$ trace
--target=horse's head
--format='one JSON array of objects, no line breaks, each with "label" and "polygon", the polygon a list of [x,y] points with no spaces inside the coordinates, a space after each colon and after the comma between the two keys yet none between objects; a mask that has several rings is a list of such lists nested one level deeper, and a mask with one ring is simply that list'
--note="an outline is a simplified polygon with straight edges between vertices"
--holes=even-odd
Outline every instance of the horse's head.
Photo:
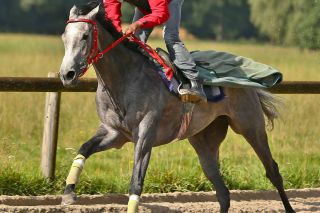
[{"label": "horse's head", "polygon": [[93,39],[94,35],[94,30],[96,27],[95,22],[95,18],[99,11],[99,4],[94,5],[88,5],[87,8],[77,8],[75,5],[70,11],[69,20],[62,37],[65,49],[65,54],[61,65],[59,74],[64,86],[68,86],[70,87],[75,86],[78,81],[79,76],[87,69],[88,64],[87,60],[90,54],[95,54],[92,51],[94,43]]}]

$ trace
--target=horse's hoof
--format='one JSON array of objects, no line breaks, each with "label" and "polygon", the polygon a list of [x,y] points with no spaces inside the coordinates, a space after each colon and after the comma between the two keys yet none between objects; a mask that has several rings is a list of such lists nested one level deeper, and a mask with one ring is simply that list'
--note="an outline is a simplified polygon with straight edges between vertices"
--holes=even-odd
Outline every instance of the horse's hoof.
[{"label": "horse's hoof", "polygon": [[75,203],[77,199],[77,197],[75,193],[74,192],[70,192],[72,193],[64,194],[62,197],[61,205],[71,205]]}]

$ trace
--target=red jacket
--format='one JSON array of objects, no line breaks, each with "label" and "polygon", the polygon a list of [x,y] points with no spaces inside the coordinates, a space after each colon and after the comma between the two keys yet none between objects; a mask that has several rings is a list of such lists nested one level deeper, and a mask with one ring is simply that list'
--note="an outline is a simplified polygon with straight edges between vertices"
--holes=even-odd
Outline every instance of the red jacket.
[{"label": "red jacket", "polygon": [[[145,15],[145,16],[138,20],[142,25],[141,28],[151,28],[155,26],[159,25],[165,22],[169,17],[168,2],[170,0],[146,0],[150,3],[149,4],[151,12],[147,12],[141,8],[138,9]],[[121,4],[120,0],[103,0],[104,7],[105,9],[106,19],[110,19],[118,31],[122,31],[121,26]],[[127,1],[130,3],[130,1],[128,0]]]}]

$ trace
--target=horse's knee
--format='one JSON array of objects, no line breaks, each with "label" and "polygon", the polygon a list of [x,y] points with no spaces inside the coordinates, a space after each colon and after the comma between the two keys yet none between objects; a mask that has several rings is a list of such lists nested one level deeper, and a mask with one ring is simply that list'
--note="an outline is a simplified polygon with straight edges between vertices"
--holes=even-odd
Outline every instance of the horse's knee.
[{"label": "horse's knee", "polygon": [[82,144],[78,152],[80,154],[84,156],[86,157],[84,158],[87,158],[91,155],[90,150],[91,147],[90,144],[89,145],[87,141],[86,143]]},{"label": "horse's knee", "polygon": [[81,146],[79,150],[79,153],[87,158],[91,155],[97,152],[103,151],[112,148],[121,148],[126,141],[127,140],[123,137],[117,132],[109,132],[108,134],[102,135],[97,135],[93,137]]},{"label": "horse's knee", "polygon": [[87,158],[94,153],[95,153],[95,150],[98,145],[102,140],[104,136],[95,136],[83,144],[81,146],[78,152],[78,153],[82,155],[86,158]]},{"label": "horse's knee", "polygon": [[87,142],[83,144],[82,144],[78,152],[80,154],[84,156],[86,157],[84,158],[89,158],[90,156],[96,152],[97,152],[96,150],[99,143],[100,142],[92,141],[91,140]]}]

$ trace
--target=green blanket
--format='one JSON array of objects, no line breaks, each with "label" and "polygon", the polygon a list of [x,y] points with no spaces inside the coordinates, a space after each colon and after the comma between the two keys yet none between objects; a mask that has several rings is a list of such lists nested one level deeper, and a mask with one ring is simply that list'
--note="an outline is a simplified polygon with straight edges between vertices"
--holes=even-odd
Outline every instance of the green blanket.
[{"label": "green blanket", "polygon": [[191,53],[196,62],[199,73],[199,77],[203,80],[203,84],[208,85],[218,86],[233,87],[249,87],[268,88],[277,84],[282,81],[282,74],[276,69],[262,63],[256,62],[251,59],[240,56],[233,55],[229,53],[224,52],[208,51],[196,51]]}]

